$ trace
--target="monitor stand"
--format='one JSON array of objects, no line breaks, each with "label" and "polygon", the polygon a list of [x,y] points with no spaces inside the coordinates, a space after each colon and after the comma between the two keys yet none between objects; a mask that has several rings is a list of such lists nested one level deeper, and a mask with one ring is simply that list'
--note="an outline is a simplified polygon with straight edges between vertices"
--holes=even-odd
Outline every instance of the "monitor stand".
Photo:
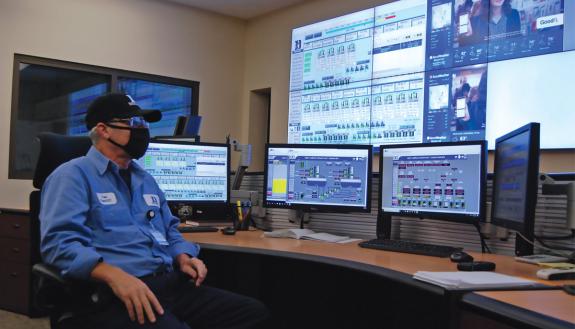
[{"label": "monitor stand", "polygon": [[302,210],[289,210],[288,213],[288,220],[293,223],[299,224],[301,230],[304,228],[304,223],[309,223],[309,213]]},{"label": "monitor stand", "polygon": [[377,223],[376,233],[378,239],[391,239],[392,219],[392,215],[388,214],[379,214],[380,218],[378,218]]},{"label": "monitor stand", "polygon": [[[520,256],[533,255],[534,251],[533,245],[529,242],[529,240],[524,239],[523,237],[516,233],[515,246],[515,254],[516,256]],[[534,235],[530,233],[522,232],[522,234],[525,238],[530,239],[530,241],[534,241]]]}]

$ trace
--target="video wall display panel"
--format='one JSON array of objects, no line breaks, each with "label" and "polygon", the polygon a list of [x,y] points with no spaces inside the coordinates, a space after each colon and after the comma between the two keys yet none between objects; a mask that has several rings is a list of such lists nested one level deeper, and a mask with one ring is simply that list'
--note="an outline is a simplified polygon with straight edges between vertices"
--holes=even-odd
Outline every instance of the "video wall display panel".
[{"label": "video wall display panel", "polygon": [[[575,1],[557,0],[401,0],[321,22],[294,29],[292,35],[288,135],[288,143],[367,144],[371,145],[479,140],[490,138],[489,109],[496,109],[498,121],[504,114],[506,122],[517,122],[517,126],[536,120],[537,116],[520,115],[520,110],[505,100],[524,97],[522,88],[510,88],[511,95],[501,98],[501,92],[490,92],[488,85],[496,84],[493,77],[502,77],[500,72],[512,71],[516,61],[532,57],[541,59],[523,69],[536,76],[544,75],[548,69],[544,63],[558,54],[559,66],[568,67],[568,54],[575,50]],[[541,148],[575,148],[574,141],[554,139],[551,132],[561,125],[559,107],[543,107],[538,110],[546,114],[547,132],[542,124]],[[561,97],[560,89],[540,88],[545,92],[529,96],[542,100]],[[568,82],[570,77],[560,74],[555,81]],[[498,71],[493,76],[489,73],[492,69]],[[514,80],[512,76],[507,76],[506,81]],[[349,106],[343,106],[346,98]]]},{"label": "video wall display panel", "polygon": [[[487,102],[486,119],[486,138],[489,145],[495,146],[495,140],[512,130],[530,122],[539,122],[541,126],[540,135],[540,148],[555,149],[570,147],[574,147],[572,133],[575,116],[573,105],[569,100],[569,95],[573,93],[573,86],[575,86],[575,77],[573,73],[575,66],[575,51],[570,51],[540,56],[528,57],[494,63],[490,64],[490,70],[487,88],[487,94],[495,101]],[[525,69],[537,66],[538,70]]]}]

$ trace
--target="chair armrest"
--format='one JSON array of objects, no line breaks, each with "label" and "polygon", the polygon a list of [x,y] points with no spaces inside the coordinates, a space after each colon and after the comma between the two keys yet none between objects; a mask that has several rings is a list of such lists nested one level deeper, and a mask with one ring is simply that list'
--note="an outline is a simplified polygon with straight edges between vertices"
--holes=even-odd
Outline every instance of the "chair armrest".
[{"label": "chair armrest", "polygon": [[86,281],[64,278],[56,267],[43,263],[33,265],[32,272],[37,279],[35,285],[36,304],[39,309],[50,311],[56,309],[70,310],[79,307],[93,305],[105,305],[110,301],[113,294],[109,288],[104,284],[92,281]]},{"label": "chair armrest", "polygon": [[59,283],[63,285],[69,284],[69,281],[64,278],[60,273],[60,271],[53,266],[44,263],[40,263],[34,265],[32,269],[32,273],[37,276],[41,278],[48,279],[55,282]]}]

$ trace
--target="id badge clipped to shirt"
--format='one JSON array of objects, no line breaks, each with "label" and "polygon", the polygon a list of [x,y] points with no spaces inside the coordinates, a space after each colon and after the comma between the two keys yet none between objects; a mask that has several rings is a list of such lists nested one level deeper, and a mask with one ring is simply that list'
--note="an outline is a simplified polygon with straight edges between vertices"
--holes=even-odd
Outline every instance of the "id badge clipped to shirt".
[{"label": "id badge clipped to shirt", "polygon": [[154,238],[160,245],[164,246],[168,246],[169,244],[164,235],[155,228],[152,222],[152,221],[155,216],[155,211],[151,210],[149,210],[146,214],[146,216],[149,222],[150,226],[150,232]]},{"label": "id badge clipped to shirt", "polygon": [[154,238],[160,245],[164,246],[168,246],[169,244],[165,237],[162,233],[155,229],[155,227],[150,222],[150,232]]}]

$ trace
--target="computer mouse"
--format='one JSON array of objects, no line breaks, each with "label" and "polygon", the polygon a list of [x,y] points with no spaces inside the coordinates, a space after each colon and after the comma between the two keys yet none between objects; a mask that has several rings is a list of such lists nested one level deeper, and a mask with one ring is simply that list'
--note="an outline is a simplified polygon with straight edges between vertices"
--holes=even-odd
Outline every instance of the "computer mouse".
[{"label": "computer mouse", "polygon": [[462,251],[458,251],[456,252],[455,252],[450,255],[450,260],[453,262],[459,263],[462,262],[471,262],[474,260],[472,256]]},{"label": "computer mouse", "polygon": [[222,232],[222,234],[227,235],[233,235],[237,232],[236,231],[234,227],[226,227],[221,230]]},{"label": "computer mouse", "polygon": [[564,291],[570,295],[575,295],[575,285],[564,285],[563,288]]}]

